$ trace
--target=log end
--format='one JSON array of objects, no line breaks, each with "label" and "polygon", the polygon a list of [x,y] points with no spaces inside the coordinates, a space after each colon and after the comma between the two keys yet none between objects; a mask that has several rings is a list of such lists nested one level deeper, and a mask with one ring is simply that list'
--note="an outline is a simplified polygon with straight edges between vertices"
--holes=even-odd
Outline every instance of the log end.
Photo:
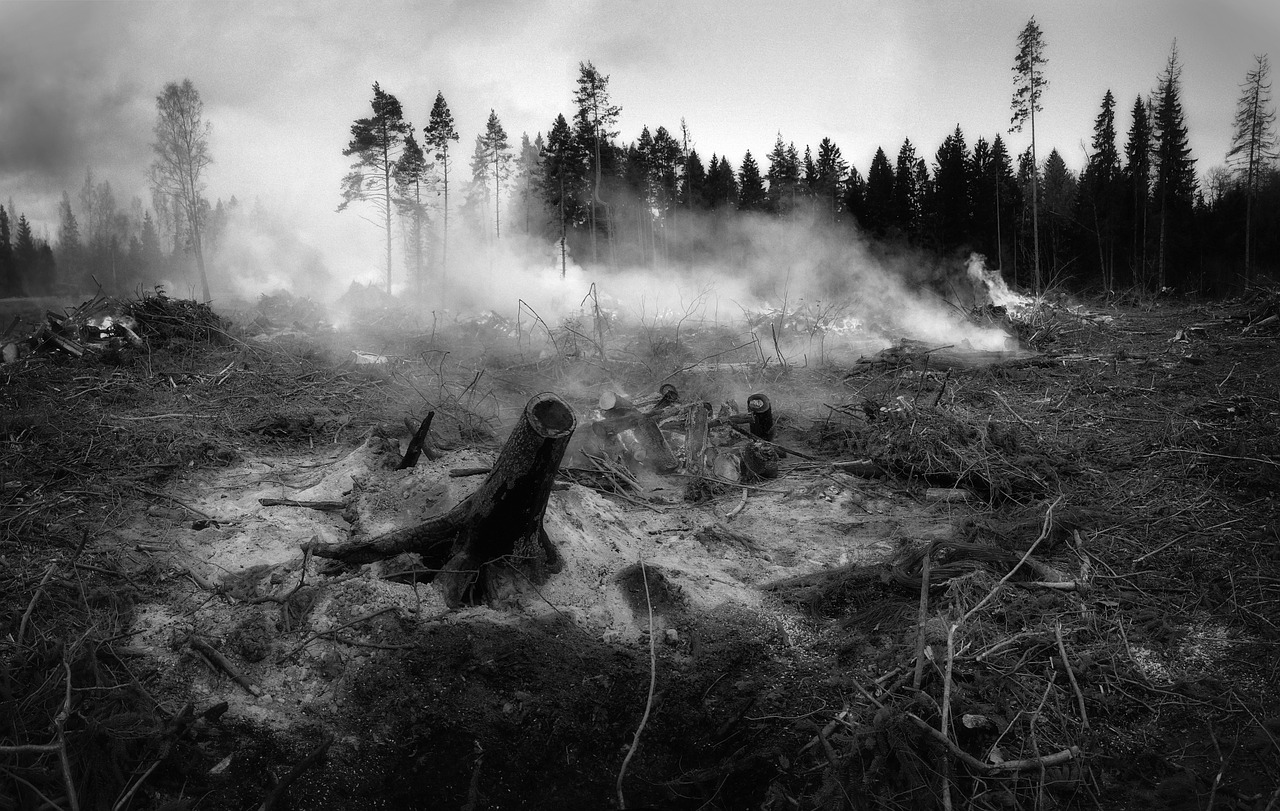
[{"label": "log end", "polygon": [[548,439],[566,438],[571,435],[576,427],[576,419],[570,407],[554,393],[546,392],[536,395],[527,403],[525,413],[530,425],[539,436]]}]

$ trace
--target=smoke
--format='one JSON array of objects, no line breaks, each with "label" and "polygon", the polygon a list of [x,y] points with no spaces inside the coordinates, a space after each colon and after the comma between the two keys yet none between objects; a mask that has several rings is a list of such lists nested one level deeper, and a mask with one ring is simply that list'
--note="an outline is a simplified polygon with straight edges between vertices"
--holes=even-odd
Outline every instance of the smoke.
[{"label": "smoke", "polygon": [[[550,324],[591,313],[593,284],[601,306],[624,323],[656,325],[686,320],[778,335],[796,352],[809,350],[818,339],[825,355],[885,346],[904,337],[939,346],[951,345],[979,350],[1004,349],[1007,336],[1003,331],[968,322],[958,305],[973,302],[972,292],[964,302],[961,290],[971,290],[965,264],[906,249],[893,250],[866,240],[846,225],[834,225],[820,215],[779,217],[740,214],[727,217],[679,211],[654,244],[669,243],[668,255],[690,257],[681,261],[634,262],[610,269],[601,262],[585,266],[570,255],[562,273],[558,241],[515,234],[494,241],[461,226],[449,236],[449,265],[443,278],[436,272],[414,307],[455,317],[490,311],[513,318],[524,303]],[[598,244],[602,257],[610,256],[611,248],[602,236]]]}]

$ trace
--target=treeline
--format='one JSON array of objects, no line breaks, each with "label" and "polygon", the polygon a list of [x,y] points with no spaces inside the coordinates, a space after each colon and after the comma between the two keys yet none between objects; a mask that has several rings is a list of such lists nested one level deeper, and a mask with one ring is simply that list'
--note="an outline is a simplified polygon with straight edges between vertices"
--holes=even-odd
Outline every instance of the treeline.
[{"label": "treeline", "polygon": [[[356,121],[347,154],[358,157],[344,185],[344,206],[357,199],[375,203],[386,219],[388,284],[391,278],[392,213],[402,215],[409,279],[421,280],[447,269],[449,171],[464,229],[486,240],[499,239],[505,229],[554,240],[580,263],[609,265],[692,264],[724,248],[715,242],[734,231],[716,225],[740,216],[817,217],[888,244],[909,245],[948,256],[978,251],[1012,283],[1110,291],[1174,289],[1218,293],[1239,288],[1259,273],[1275,277],[1280,263],[1280,186],[1265,56],[1245,79],[1229,164],[1209,169],[1201,182],[1190,150],[1181,97],[1181,67],[1174,49],[1150,97],[1138,97],[1122,112],[1109,89],[1100,101],[1085,167],[1075,174],[1055,148],[1037,163],[1031,149],[1013,156],[1001,134],[969,140],[958,124],[931,156],[907,139],[895,150],[877,149],[864,176],[829,137],[802,150],[781,135],[761,160],[749,151],[735,162],[717,153],[706,158],[691,146],[687,128],[646,127],[630,142],[619,141],[616,126],[621,109],[610,98],[608,79],[589,62],[582,63],[570,117],[558,115],[546,132],[513,148],[494,112],[471,153],[469,180],[461,185],[439,123],[448,106],[439,95],[421,149],[395,98],[375,84],[374,117]],[[457,140],[450,115],[446,131]]]},{"label": "treeline", "polygon": [[[175,281],[188,278],[194,270],[190,230],[181,212],[163,199],[153,200],[154,211],[135,196],[126,204],[119,203],[109,180],[97,180],[90,168],[74,203],[65,191],[58,206],[58,222],[56,235],[35,235],[25,214],[16,212],[13,201],[0,208],[0,296],[78,295],[97,288],[110,295],[122,296],[148,289],[162,280]],[[227,202],[204,203],[201,225],[205,241],[216,250],[240,204],[234,196]]]}]

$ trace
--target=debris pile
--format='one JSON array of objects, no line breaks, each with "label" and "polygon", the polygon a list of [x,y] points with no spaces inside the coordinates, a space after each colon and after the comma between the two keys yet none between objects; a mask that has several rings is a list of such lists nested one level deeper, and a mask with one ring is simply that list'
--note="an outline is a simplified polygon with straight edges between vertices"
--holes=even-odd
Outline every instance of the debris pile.
[{"label": "debris pile", "polygon": [[675,386],[665,383],[657,394],[636,402],[610,389],[601,393],[585,438],[574,455],[569,475],[576,475],[580,483],[615,493],[618,489],[637,490],[640,475],[682,476],[690,479],[685,491],[685,500],[700,501],[719,492],[726,485],[777,477],[782,449],[772,442],[774,435],[774,416],[769,398],[763,392],[749,396],[745,413],[731,399],[714,408],[709,401],[682,402]]},{"label": "debris pile", "polygon": [[[6,338],[0,348],[3,364],[31,356],[57,353],[78,358],[88,355],[107,363],[117,364],[127,360],[131,353],[146,346],[157,348],[175,341],[201,342],[219,344],[226,343],[229,323],[219,316],[206,304],[168,297],[160,288],[155,293],[146,295],[134,301],[122,302],[100,294],[62,313],[46,312],[42,320],[23,337]],[[10,336],[19,331],[20,320],[16,319],[7,332]]]}]

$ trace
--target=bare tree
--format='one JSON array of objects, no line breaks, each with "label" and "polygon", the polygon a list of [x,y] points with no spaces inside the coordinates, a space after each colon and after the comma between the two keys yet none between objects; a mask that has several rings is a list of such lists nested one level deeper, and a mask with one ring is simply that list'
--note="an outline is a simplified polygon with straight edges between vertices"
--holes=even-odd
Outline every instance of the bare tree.
[{"label": "bare tree", "polygon": [[1232,143],[1226,157],[1242,183],[1246,198],[1244,268],[1244,284],[1249,285],[1252,268],[1252,209],[1264,167],[1276,158],[1275,110],[1271,108],[1268,55],[1255,56],[1256,67],[1247,73],[1238,102]]},{"label": "bare tree", "polygon": [[187,224],[191,250],[195,257],[203,298],[207,302],[211,297],[201,241],[202,227],[202,213],[207,207],[203,200],[205,169],[213,162],[208,147],[211,125],[203,120],[203,102],[190,79],[184,79],[181,84],[168,83],[157,99],[157,119],[153,132],[157,140],[151,145],[157,157],[150,167],[149,180],[154,193],[174,202]]}]

